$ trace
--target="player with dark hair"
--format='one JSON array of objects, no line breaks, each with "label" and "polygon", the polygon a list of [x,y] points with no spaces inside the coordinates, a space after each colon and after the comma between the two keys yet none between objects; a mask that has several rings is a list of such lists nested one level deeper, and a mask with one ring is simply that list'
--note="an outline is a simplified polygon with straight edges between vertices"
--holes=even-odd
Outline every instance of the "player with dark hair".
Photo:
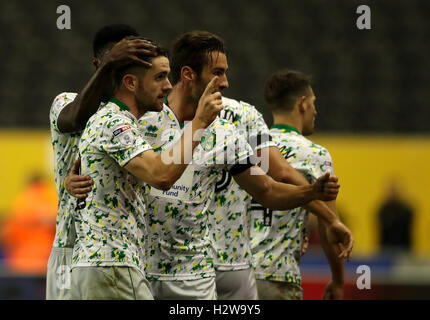
[{"label": "player with dark hair", "polygon": [[[213,52],[217,53],[216,59],[219,53],[226,55],[226,48],[223,40],[215,34],[203,31],[194,31],[183,34],[174,44],[172,50],[174,53],[171,58],[172,62],[172,83],[174,85],[181,81],[182,66],[187,66],[193,70],[197,75],[201,75],[204,65],[213,62],[214,56],[209,53]],[[223,90],[227,86],[224,80],[219,84]],[[221,77],[222,72],[218,73]]]},{"label": "player with dark hair", "polygon": [[[149,225],[149,258],[146,272],[150,281],[155,299],[215,299],[216,295],[212,253],[209,239],[208,206],[215,188],[215,183],[223,168],[227,169],[243,187],[262,203],[273,208],[288,207],[308,202],[316,197],[327,200],[335,198],[338,188],[337,179],[324,176],[317,184],[299,187],[276,183],[250,161],[237,164],[249,154],[249,146],[238,153],[227,153],[230,163],[215,166],[213,162],[202,162],[198,160],[207,159],[207,155],[216,153],[244,140],[241,135],[229,121],[217,119],[205,132],[197,150],[197,163],[190,166],[178,182],[167,192],[151,191],[147,201]],[[216,78],[217,82],[214,89],[220,94],[228,85],[226,74],[228,67],[222,40],[214,52],[212,42],[218,42],[219,38],[208,32],[194,31],[183,35],[173,45],[172,62],[172,69],[180,70],[180,81],[174,77],[177,81],[170,94],[161,113],[148,113],[139,121],[145,137],[159,153],[177,139],[177,134],[181,132],[182,124],[194,116],[198,100],[205,89],[205,85]],[[331,234],[334,242],[344,242],[345,246],[342,254],[348,255],[352,246],[349,230],[345,228],[331,212],[324,212],[320,214],[331,222]],[[187,53],[194,54],[198,47],[203,58],[200,74],[186,64]],[[200,42],[200,48],[195,44]]]},{"label": "player with dark hair", "polygon": [[[334,173],[332,161],[327,149],[312,142],[305,137],[313,134],[316,114],[315,97],[311,83],[311,77],[300,72],[291,70],[281,70],[270,76],[265,85],[265,98],[274,115],[274,124],[271,129],[270,133],[287,162],[304,176],[311,183],[322,174],[326,172]],[[285,211],[276,211],[263,208],[258,205],[253,205],[251,212],[252,221],[251,226],[251,237],[252,251],[254,258],[259,298],[267,300],[289,299],[303,299],[303,293],[299,265],[302,249],[305,241],[307,220],[310,211],[300,207]],[[328,240],[327,223],[318,216],[319,232],[323,249],[328,259],[332,273],[332,279],[327,286],[322,299],[341,299],[343,295],[343,284],[344,278],[343,259],[339,257],[340,249]],[[326,202],[331,211],[336,212],[335,200]]]},{"label": "player with dark hair", "polygon": [[[326,175],[313,185],[298,187],[276,182],[266,175],[254,162],[252,149],[233,125],[218,117],[204,133],[192,163],[179,181],[168,192],[150,191],[147,202],[149,225],[149,246],[147,275],[151,282],[152,291],[156,299],[216,299],[215,273],[213,265],[213,255],[209,235],[208,207],[213,195],[217,179],[224,169],[228,171],[240,185],[262,203],[273,208],[290,207],[306,203],[317,198],[328,200],[336,197],[338,188],[337,179]],[[175,84],[167,98],[163,111],[159,113],[148,113],[140,120],[145,137],[161,151],[176,139],[175,132],[181,132],[182,123],[193,118],[197,104],[207,85],[216,79],[215,88],[221,100],[221,92],[229,86],[226,74],[228,68],[226,55],[222,40],[209,32],[201,31],[191,31],[180,36],[173,46],[172,55],[172,69],[177,73],[173,77]],[[214,162],[214,154],[228,160],[220,163]],[[338,232],[346,231],[342,226],[338,225]],[[190,55],[201,58],[189,59]],[[242,144],[244,148],[234,148]],[[196,61],[201,61],[195,66]]]},{"label": "player with dark hair", "polygon": [[[156,48],[147,56],[137,55],[152,64],[151,68],[134,63],[118,70],[116,78],[122,80],[116,83],[113,96],[88,121],[79,143],[79,152],[82,159],[82,173],[90,175],[95,182],[90,196],[85,201],[85,206],[75,212],[76,239],[73,251],[71,295],[72,299],[153,299],[145,273],[146,254],[145,249],[147,231],[145,219],[146,209],[145,190],[153,188],[168,190],[180,178],[190,161],[189,157],[198,144],[201,131],[212,123],[222,107],[221,100],[212,94],[213,82],[208,85],[200,100],[191,124],[169,149],[157,154],[139,129],[137,120],[149,111],[161,112],[166,94],[171,88],[168,76],[170,69],[166,51],[153,44]],[[184,140],[188,135],[199,138],[189,144]],[[168,157],[174,157],[172,162],[163,161]]]},{"label": "player with dark hair", "polygon": [[133,28],[127,25],[123,24],[115,24],[113,25],[108,25],[102,28],[95,34],[92,45],[93,49],[93,61],[95,65],[99,65],[103,59],[103,58],[111,49],[113,44],[119,42],[127,37],[138,37],[139,35],[137,31]]},{"label": "player with dark hair", "polygon": [[[75,163],[78,153],[78,142],[86,123],[89,118],[99,107],[107,88],[112,88],[111,81],[111,72],[117,67],[130,62],[139,62],[143,65],[151,66],[148,62],[140,60],[136,54],[151,54],[153,46],[146,41],[140,40],[120,40],[126,37],[138,34],[133,28],[123,25],[111,25],[103,28],[98,31],[94,39],[94,49],[95,55],[93,61],[96,71],[79,94],[68,92],[61,93],[54,100],[50,110],[50,123],[52,143],[54,152],[54,167],[56,188],[59,200],[56,227],[56,233],[48,265],[47,272],[46,299],[69,299],[70,277],[70,267],[72,251],[75,239],[75,231],[73,225],[72,214],[77,201],[66,192],[64,181],[67,174],[73,166],[77,167],[80,163]],[[75,176],[74,178],[80,193],[85,194],[90,190],[91,178]]]}]

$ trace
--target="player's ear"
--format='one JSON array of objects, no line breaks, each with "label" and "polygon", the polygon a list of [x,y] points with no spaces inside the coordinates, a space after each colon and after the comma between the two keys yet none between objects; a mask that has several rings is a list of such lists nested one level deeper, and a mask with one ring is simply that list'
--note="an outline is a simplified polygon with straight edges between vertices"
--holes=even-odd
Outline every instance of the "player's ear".
[{"label": "player's ear", "polygon": [[192,68],[188,66],[185,66],[181,68],[181,80],[192,81],[196,78],[196,74]]},{"label": "player's ear", "polygon": [[125,74],[122,79],[122,83],[125,88],[130,91],[135,92],[137,88],[138,84],[137,78],[135,75],[131,74]]},{"label": "player's ear", "polygon": [[301,96],[297,101],[297,103],[299,110],[300,113],[304,113],[306,110],[305,102],[306,100],[306,96]]}]

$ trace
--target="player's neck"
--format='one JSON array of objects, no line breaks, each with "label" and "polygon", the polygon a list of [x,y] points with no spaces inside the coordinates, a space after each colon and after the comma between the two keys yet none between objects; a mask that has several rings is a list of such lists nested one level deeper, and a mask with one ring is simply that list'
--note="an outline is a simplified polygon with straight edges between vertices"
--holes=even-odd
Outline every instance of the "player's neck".
[{"label": "player's neck", "polygon": [[273,116],[274,120],[274,124],[284,124],[289,125],[295,128],[301,133],[302,133],[303,129],[303,124],[300,117],[299,117],[292,113],[291,114],[281,113],[274,113]]},{"label": "player's neck", "polygon": [[137,107],[137,104],[134,97],[128,94],[123,93],[125,92],[117,91],[114,96],[129,108],[129,112],[135,116],[138,120],[143,114],[140,113]]},{"label": "player's neck", "polygon": [[195,104],[192,100],[190,95],[188,94],[186,89],[180,81],[179,83],[174,86],[171,91],[167,98],[169,107],[174,113],[179,123],[182,123],[186,121],[191,121],[194,117],[197,106]]}]

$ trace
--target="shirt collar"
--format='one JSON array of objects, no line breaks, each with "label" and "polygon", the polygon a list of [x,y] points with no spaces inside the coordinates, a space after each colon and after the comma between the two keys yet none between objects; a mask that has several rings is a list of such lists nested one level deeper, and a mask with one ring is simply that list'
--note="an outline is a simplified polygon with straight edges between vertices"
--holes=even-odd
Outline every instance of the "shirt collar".
[{"label": "shirt collar", "polygon": [[286,132],[292,132],[292,131],[296,132],[301,135],[301,134],[298,129],[290,125],[286,124],[276,124],[272,125],[271,129],[280,129],[285,131]]},{"label": "shirt collar", "polygon": [[129,107],[121,101],[115,97],[111,97],[109,100],[109,102],[111,102],[119,106],[120,110],[123,111],[130,111]]}]

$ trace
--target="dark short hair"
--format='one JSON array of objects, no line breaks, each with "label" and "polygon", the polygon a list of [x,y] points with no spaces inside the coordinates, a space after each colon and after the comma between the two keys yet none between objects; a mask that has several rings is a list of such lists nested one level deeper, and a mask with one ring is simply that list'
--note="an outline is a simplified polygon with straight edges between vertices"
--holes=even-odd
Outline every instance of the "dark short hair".
[{"label": "dark short hair", "polygon": [[299,71],[284,69],[274,73],[266,80],[264,88],[264,96],[269,108],[273,111],[292,111],[298,98],[309,94],[309,88],[312,83],[312,77]]},{"label": "dark short hair", "polygon": [[101,59],[103,55],[109,47],[110,43],[116,43],[129,36],[139,36],[138,32],[133,28],[127,25],[123,24],[114,24],[105,26],[98,30],[94,37],[93,42],[93,51],[94,57]]},{"label": "dark short hair", "polygon": [[224,41],[218,36],[206,31],[195,30],[195,31],[188,32],[180,36],[173,45],[171,60],[171,74],[173,85],[180,81],[181,75],[181,69],[185,66],[189,66],[199,75],[200,75],[205,64],[208,63],[209,55],[211,52],[218,51],[225,54],[226,52]]},{"label": "dark short hair", "polygon": [[151,54],[146,55],[138,54],[137,56],[138,58],[148,62],[153,58],[158,56],[162,56],[169,57],[168,50],[165,48],[157,44],[157,43],[150,39],[142,36],[128,36],[124,39],[131,40],[138,39],[147,41],[155,47],[153,51],[157,54],[155,56]]},{"label": "dark short hair", "polygon": [[[131,36],[125,38],[131,40],[136,39],[140,39],[145,40],[151,43],[155,48],[153,51],[157,55],[144,54],[146,55],[139,54],[136,56],[140,59],[145,61],[150,62],[155,58],[159,56],[164,56],[168,58],[168,50],[160,46],[156,43],[150,39],[140,36]],[[113,73],[114,84],[116,88],[120,85],[125,74],[130,71],[131,68],[137,67],[148,68],[136,62],[131,61],[130,63],[120,68],[116,69]]]}]

